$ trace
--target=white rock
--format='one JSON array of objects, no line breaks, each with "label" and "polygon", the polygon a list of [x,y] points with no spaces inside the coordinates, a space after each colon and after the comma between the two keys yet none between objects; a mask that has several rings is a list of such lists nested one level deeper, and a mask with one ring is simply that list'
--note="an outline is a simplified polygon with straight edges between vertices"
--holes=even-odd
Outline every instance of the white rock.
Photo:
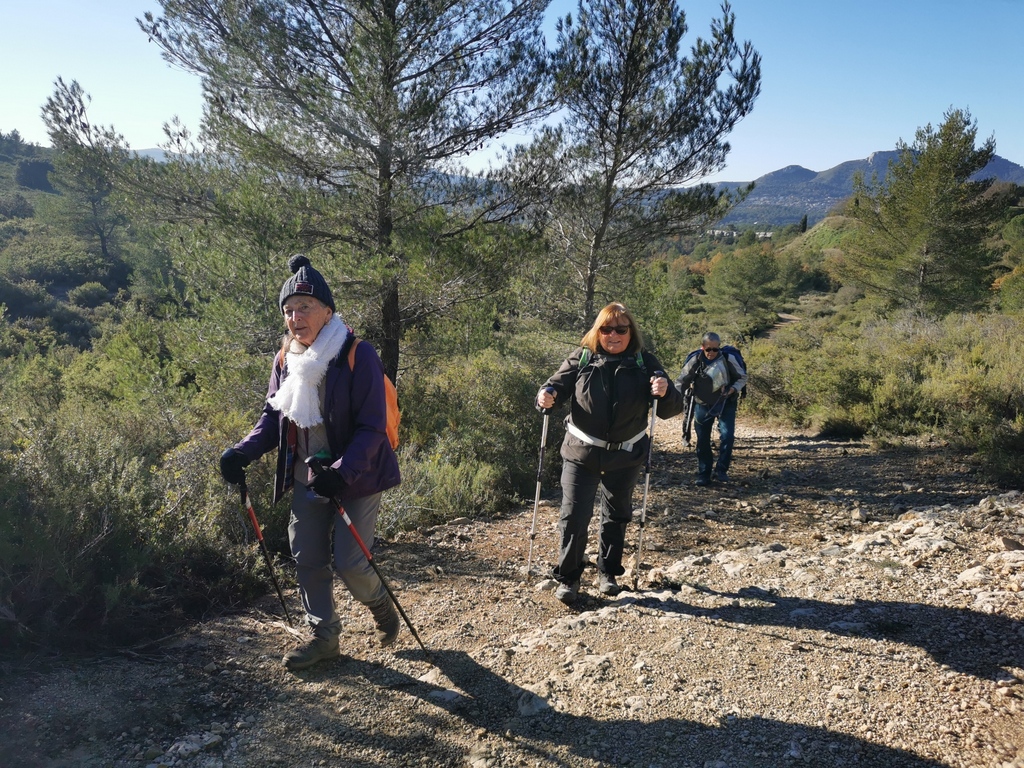
[{"label": "white rock", "polygon": [[452,703],[458,701],[463,698],[462,692],[452,689],[447,689],[443,690],[433,691],[428,694],[428,698],[448,703]]},{"label": "white rock", "polygon": [[965,584],[983,584],[991,582],[991,573],[983,564],[966,570],[957,576],[958,583]]},{"label": "white rock", "polygon": [[880,532],[874,532],[862,535],[855,536],[848,548],[858,553],[862,553],[873,547],[889,546],[890,542],[886,536]]},{"label": "white rock", "polygon": [[995,553],[986,559],[986,565],[1003,573],[1008,573],[1015,570],[1024,569],[1024,551],[1013,550]]},{"label": "white rock", "polygon": [[955,546],[951,541],[940,536],[918,535],[904,542],[902,546],[908,550],[918,552],[937,552],[941,550],[952,550]]}]

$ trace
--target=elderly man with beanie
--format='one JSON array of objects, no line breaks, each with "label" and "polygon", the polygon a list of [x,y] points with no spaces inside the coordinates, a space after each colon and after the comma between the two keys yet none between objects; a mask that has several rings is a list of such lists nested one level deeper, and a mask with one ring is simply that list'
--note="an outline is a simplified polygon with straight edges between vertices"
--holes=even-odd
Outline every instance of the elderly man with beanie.
[{"label": "elderly man with beanie", "polygon": [[[299,590],[313,637],[285,654],[283,664],[293,671],[339,656],[340,618],[335,607],[333,571],[337,572],[353,597],[371,610],[381,645],[392,645],[400,630],[399,617],[386,590],[345,525],[336,524],[339,517],[331,499],[340,499],[365,544],[372,546],[382,492],[400,483],[398,461],[386,435],[386,413],[383,365],[371,344],[358,343],[352,369],[346,360],[355,336],[337,314],[329,286],[305,255],[295,255],[288,261],[292,274],[284,283],[278,300],[287,330],[280,351],[275,357],[263,411],[251,433],[221,455],[220,466],[222,477],[231,484],[244,483],[246,466],[263,455],[278,450],[274,502],[293,490],[288,540],[296,562]],[[326,470],[314,476],[305,462],[312,457],[321,458]]]}]

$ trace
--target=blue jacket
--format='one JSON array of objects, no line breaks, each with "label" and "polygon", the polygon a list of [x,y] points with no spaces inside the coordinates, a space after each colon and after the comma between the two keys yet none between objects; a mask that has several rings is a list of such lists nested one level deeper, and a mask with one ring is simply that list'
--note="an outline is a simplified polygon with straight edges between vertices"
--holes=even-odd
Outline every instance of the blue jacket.
[{"label": "blue jacket", "polygon": [[[356,349],[354,370],[349,369],[347,357],[353,336],[350,332],[349,339],[328,368],[325,378],[324,421],[331,452],[336,460],[330,465],[339,472],[347,484],[341,500],[370,495],[397,486],[401,480],[397,459],[386,434],[386,412],[383,365],[371,343],[360,343]],[[288,445],[289,420],[265,401],[262,414],[251,432],[234,447],[253,461],[277,447],[278,453],[274,497],[275,504],[292,485],[291,470],[295,453]],[[276,393],[287,374],[287,368],[280,354],[275,357],[267,395],[267,400]]]}]

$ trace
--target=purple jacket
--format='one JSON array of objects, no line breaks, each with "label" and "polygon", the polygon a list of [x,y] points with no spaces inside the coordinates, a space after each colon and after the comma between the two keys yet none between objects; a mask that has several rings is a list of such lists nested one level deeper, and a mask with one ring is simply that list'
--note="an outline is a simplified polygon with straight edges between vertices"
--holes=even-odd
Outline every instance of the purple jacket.
[{"label": "purple jacket", "polygon": [[[350,370],[347,357],[353,336],[350,331],[349,339],[326,371],[324,419],[332,456],[338,458],[330,465],[339,472],[347,484],[341,499],[357,498],[390,489],[400,483],[398,461],[386,435],[386,411],[383,366],[373,345],[361,342],[356,349],[354,370]],[[293,451],[287,444],[289,420],[265,401],[262,414],[252,431],[234,447],[254,461],[275,448],[278,452],[274,499],[275,504],[293,484],[287,470],[293,466]],[[267,395],[268,399],[276,393],[288,372],[279,353],[275,358]]]}]

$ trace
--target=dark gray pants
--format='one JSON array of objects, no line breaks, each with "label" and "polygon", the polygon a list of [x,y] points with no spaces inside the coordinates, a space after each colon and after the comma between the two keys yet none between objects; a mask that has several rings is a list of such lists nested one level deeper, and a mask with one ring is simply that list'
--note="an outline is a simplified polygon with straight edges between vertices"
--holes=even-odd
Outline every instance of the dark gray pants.
[{"label": "dark gray pants", "polygon": [[570,461],[564,461],[561,478],[563,494],[559,524],[561,540],[559,562],[554,571],[554,578],[562,583],[576,583],[583,573],[588,530],[599,488],[605,503],[600,524],[599,547],[597,566],[599,571],[616,576],[623,574],[622,560],[626,527],[632,518],[632,493],[642,471],[642,466],[635,466],[613,471],[597,472]]},{"label": "dark gray pants", "polygon": [[[385,589],[332,502],[318,496],[300,485],[295,485],[289,528],[290,547],[296,562],[299,587],[308,622],[317,636],[328,637],[340,634],[341,627],[334,600],[334,570],[338,573],[354,599],[366,605],[374,604],[387,596]],[[381,493],[346,501],[345,509],[367,547],[372,549]]]}]

